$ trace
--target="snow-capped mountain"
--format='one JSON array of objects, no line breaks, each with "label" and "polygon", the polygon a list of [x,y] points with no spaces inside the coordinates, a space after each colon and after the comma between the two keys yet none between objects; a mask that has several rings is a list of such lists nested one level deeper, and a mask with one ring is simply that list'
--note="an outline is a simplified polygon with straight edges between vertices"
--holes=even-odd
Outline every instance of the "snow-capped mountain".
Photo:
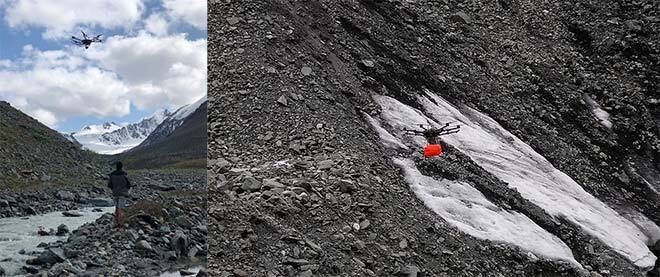
[{"label": "snow-capped mountain", "polygon": [[117,130],[107,133],[101,134],[100,140],[112,145],[136,146],[140,143],[160,124],[171,115],[169,111],[165,110],[160,110],[150,117],[144,119],[139,122],[127,125]]},{"label": "snow-capped mountain", "polygon": [[86,126],[79,131],[63,135],[72,142],[82,145],[83,148],[102,154],[112,155],[121,153],[133,148],[141,144],[147,145],[169,135],[184,122],[184,120],[194,112],[206,101],[206,96],[191,104],[186,105],[179,108],[174,112],[170,112],[167,110],[159,110],[149,117],[145,118],[138,122],[122,126],[112,122],[99,125],[92,125]]},{"label": "snow-capped mountain", "polygon": [[207,97],[205,96],[193,103],[182,107],[178,109],[167,118],[142,142],[142,146],[145,146],[162,139],[170,134],[185,121],[185,119],[197,110],[201,105],[207,101]]},{"label": "snow-capped mountain", "polygon": [[72,142],[81,144],[83,148],[102,154],[115,154],[123,152],[138,145],[161,123],[171,114],[166,110],[159,110],[151,116],[143,119],[139,122],[121,126],[113,122],[105,123],[102,125],[92,125],[86,126],[79,131],[63,135]]}]

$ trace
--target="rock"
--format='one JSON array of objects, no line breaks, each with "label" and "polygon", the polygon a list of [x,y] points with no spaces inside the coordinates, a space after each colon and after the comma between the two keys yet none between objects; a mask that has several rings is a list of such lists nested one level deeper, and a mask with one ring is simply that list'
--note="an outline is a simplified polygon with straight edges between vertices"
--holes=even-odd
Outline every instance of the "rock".
[{"label": "rock", "polygon": [[38,264],[54,264],[66,261],[66,257],[63,250],[58,247],[54,247],[56,248],[51,248],[47,249],[38,256],[35,262]]},{"label": "rock", "polygon": [[362,60],[363,65],[370,68],[374,67],[375,63],[374,65],[374,61],[370,60]]},{"label": "rock", "polygon": [[312,271],[311,270],[307,270],[302,272],[297,276],[302,277],[312,277],[313,275]]},{"label": "rock", "polygon": [[642,30],[642,28],[641,21],[637,20],[628,20],[624,23],[627,30],[633,32],[641,32]]},{"label": "rock", "polygon": [[40,271],[36,268],[32,266],[23,266],[23,269],[27,272],[31,274],[35,274],[39,272]]},{"label": "rock", "polygon": [[77,212],[69,211],[64,211],[66,212],[62,212],[62,215],[66,217],[82,217],[83,215]]},{"label": "rock", "polygon": [[166,251],[164,255],[164,258],[167,260],[172,261],[176,261],[178,257],[175,251]]},{"label": "rock", "polygon": [[63,191],[58,191],[55,196],[56,198],[60,200],[71,201],[75,200],[75,196],[73,193],[66,191],[61,190]]},{"label": "rock", "polygon": [[5,269],[1,266],[0,267],[0,276],[4,276],[6,273]]},{"label": "rock", "polygon": [[277,103],[278,103],[284,106],[287,106],[288,104],[288,99],[286,95],[282,95],[278,98]]},{"label": "rock", "polygon": [[247,277],[251,275],[247,272],[247,271],[239,269],[234,269],[234,272],[233,270],[234,275],[241,277]]},{"label": "rock", "polygon": [[174,223],[181,227],[188,229],[192,227],[193,225],[193,223],[189,216],[184,215],[180,215],[174,219]]},{"label": "rock", "polygon": [[226,172],[231,164],[230,163],[230,162],[222,158],[218,158],[220,159],[211,160],[211,162],[210,163],[213,168],[219,172],[222,173]]},{"label": "rock", "polygon": [[95,208],[91,211],[96,212],[102,212],[104,211],[100,208]]},{"label": "rock", "polygon": [[334,161],[330,160],[324,160],[319,162],[318,161],[317,167],[322,170],[329,169],[333,167],[334,165]]},{"label": "rock", "polygon": [[27,215],[35,215],[37,214],[36,210],[32,207],[29,206],[25,208],[24,211]]},{"label": "rock", "polygon": [[243,176],[243,181],[241,187],[242,190],[247,191],[257,191],[261,189],[262,184],[258,180],[251,176],[245,176],[244,178]]},{"label": "rock", "polygon": [[226,19],[230,26],[231,25],[235,25],[239,23],[240,22],[240,18],[236,17],[230,17]]},{"label": "rock", "polygon": [[369,220],[365,220],[360,223],[360,230],[364,230],[366,229],[370,226],[370,222]]},{"label": "rock", "polygon": [[148,242],[144,240],[141,240],[137,242],[135,246],[136,250],[139,251],[149,253],[154,251],[152,247]]},{"label": "rock", "polygon": [[51,176],[50,176],[46,174],[45,174],[40,177],[40,181],[45,182],[47,182],[51,180],[52,179]]},{"label": "rock", "polygon": [[458,12],[451,15],[450,18],[451,21],[454,22],[465,24],[469,24],[471,23],[471,19],[466,13],[462,12]]},{"label": "rock", "polygon": [[278,188],[282,188],[286,187],[282,184],[276,181],[276,179],[264,179],[262,183],[263,183],[262,187],[270,189]]},{"label": "rock", "polygon": [[53,232],[53,230],[52,229],[48,230],[43,227],[39,227],[39,230],[37,232],[38,235],[43,236],[48,236],[52,234]]},{"label": "rock", "polygon": [[128,229],[127,235],[128,239],[133,242],[137,242],[138,241],[140,237],[138,233],[135,230],[131,229],[129,231]]},{"label": "rock", "polygon": [[0,207],[8,207],[10,206],[9,201],[5,200],[0,200]]},{"label": "rock", "polygon": [[66,273],[78,274],[82,272],[82,270],[68,262],[63,262],[65,263],[59,263],[53,266],[49,271],[51,273],[55,275],[53,276],[68,276],[68,274]]},{"label": "rock", "polygon": [[199,250],[198,246],[194,246],[190,248],[187,254],[188,257],[191,258],[195,257],[196,256],[200,249]]},{"label": "rock", "polygon": [[349,193],[354,191],[358,188],[357,187],[354,182],[350,180],[342,179],[341,181],[340,179],[339,187],[340,191],[344,193]]},{"label": "rock", "polygon": [[114,206],[114,202],[112,199],[106,198],[102,198],[98,197],[100,198],[94,198],[88,199],[88,203],[94,206],[99,207],[112,207]]},{"label": "rock", "polygon": [[397,275],[399,276],[416,277],[420,271],[418,267],[413,265],[407,265],[401,269]]},{"label": "rock", "polygon": [[301,68],[301,74],[305,76],[309,76],[312,72],[312,68],[308,67],[309,66],[305,66]]},{"label": "rock", "polygon": [[406,249],[408,247],[408,243],[406,239],[402,239],[399,244],[399,247],[402,249]]},{"label": "rock", "polygon": [[57,236],[61,236],[65,235],[69,233],[69,228],[64,224],[62,224],[58,226],[56,234]]}]

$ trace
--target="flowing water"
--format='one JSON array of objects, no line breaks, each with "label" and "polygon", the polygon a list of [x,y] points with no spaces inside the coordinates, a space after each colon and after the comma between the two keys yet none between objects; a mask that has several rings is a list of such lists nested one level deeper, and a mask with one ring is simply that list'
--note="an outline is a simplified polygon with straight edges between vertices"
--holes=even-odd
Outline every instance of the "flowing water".
[{"label": "flowing water", "polygon": [[[78,217],[64,217],[61,212],[54,212],[36,216],[5,218],[0,219],[0,267],[4,268],[8,277],[20,273],[22,268],[27,260],[36,256],[30,254],[34,251],[43,251],[36,246],[42,242],[54,242],[58,240],[66,240],[67,236],[40,236],[36,233],[42,225],[45,229],[53,228],[55,231],[60,224],[65,224],[71,232],[86,223],[94,221],[105,213],[114,211],[114,207],[103,207],[101,212],[93,212],[93,208],[84,208],[76,211],[84,216]],[[25,250],[25,254],[19,254],[20,250]]]}]

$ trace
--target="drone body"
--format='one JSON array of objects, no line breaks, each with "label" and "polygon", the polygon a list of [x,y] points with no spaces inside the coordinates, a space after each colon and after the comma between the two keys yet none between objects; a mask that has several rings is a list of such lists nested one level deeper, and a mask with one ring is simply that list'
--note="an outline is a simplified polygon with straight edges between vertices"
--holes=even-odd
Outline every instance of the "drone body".
[{"label": "drone body", "polygon": [[420,127],[423,131],[403,129],[407,135],[424,136],[428,143],[428,144],[424,149],[424,156],[428,158],[428,157],[439,156],[443,154],[443,149],[441,144],[439,140],[439,136],[457,133],[460,131],[460,124],[454,127],[450,127],[448,122],[443,127],[427,129],[420,123]]},{"label": "drone body", "polygon": [[83,33],[83,38],[79,38],[74,36],[70,37],[73,44],[79,46],[84,46],[86,50],[87,49],[88,49],[91,44],[96,42],[97,43],[103,42],[102,41],[100,37],[102,36],[101,34],[93,37],[89,37],[81,30],[82,35]]}]

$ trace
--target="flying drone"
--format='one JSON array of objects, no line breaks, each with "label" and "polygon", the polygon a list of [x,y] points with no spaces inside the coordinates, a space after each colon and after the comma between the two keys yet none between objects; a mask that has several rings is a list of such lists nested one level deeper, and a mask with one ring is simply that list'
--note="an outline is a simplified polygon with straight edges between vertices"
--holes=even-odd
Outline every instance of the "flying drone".
[{"label": "flying drone", "polygon": [[93,37],[89,37],[81,30],[83,37],[82,39],[77,37],[73,36],[71,38],[72,43],[78,46],[84,46],[86,50],[87,49],[88,49],[91,44],[97,42],[95,43],[99,43],[102,42],[101,38],[102,34]]},{"label": "flying drone", "polygon": [[428,143],[424,150],[424,157],[430,157],[442,155],[443,153],[441,142],[439,139],[440,136],[456,133],[460,131],[460,125],[450,126],[450,123],[446,123],[445,125],[439,128],[427,128],[422,124],[419,125],[422,130],[412,130],[404,128],[405,134],[407,135],[424,136]]}]

